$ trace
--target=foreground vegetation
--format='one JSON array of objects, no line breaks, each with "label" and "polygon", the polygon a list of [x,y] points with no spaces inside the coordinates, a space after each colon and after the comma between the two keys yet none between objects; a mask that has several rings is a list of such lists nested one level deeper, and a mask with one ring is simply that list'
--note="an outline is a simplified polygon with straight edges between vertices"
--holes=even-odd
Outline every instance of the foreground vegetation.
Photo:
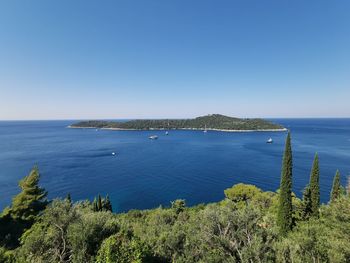
[{"label": "foreground vegetation", "polygon": [[320,206],[318,158],[316,154],[310,173],[310,183],[306,186],[302,200],[298,198],[292,193],[292,156],[290,136],[288,134],[283,161],[281,177],[281,188],[276,192],[265,192],[253,185],[238,184],[224,191],[225,197],[221,202],[191,207],[186,207],[185,200],[174,200],[168,208],[161,207],[150,210],[132,210],[126,213],[114,214],[108,196],[104,197],[98,196],[93,202],[87,201],[72,202],[70,195],[64,199],[46,200],[46,192],[38,184],[40,171],[36,168],[20,182],[22,192],[13,198],[12,205],[3,211],[0,218],[0,262],[180,262],[339,262],[350,262],[350,202],[349,193],[340,184],[340,173],[336,172],[329,203]]},{"label": "foreground vegetation", "polygon": [[135,120],[123,122],[109,121],[84,121],[71,125],[71,127],[78,128],[82,128],[86,127],[93,128],[104,128],[127,129],[145,130],[154,129],[205,129],[205,127],[208,129],[231,130],[246,130],[283,129],[282,125],[275,124],[269,121],[261,119],[244,119],[234,118],[218,114],[214,114],[200,117],[193,119],[172,119],[150,120]]}]

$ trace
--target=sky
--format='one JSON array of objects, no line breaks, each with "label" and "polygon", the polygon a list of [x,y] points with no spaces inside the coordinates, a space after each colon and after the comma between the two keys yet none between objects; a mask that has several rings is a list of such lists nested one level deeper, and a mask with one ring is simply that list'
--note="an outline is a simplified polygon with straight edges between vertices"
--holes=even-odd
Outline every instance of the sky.
[{"label": "sky", "polygon": [[58,1],[42,0],[25,1],[1,0],[0,5],[0,120],[69,119],[167,118],[188,118],[213,113],[239,117],[350,117],[350,1],[310,0],[218,0],[132,0],[118,1],[62,0]]}]

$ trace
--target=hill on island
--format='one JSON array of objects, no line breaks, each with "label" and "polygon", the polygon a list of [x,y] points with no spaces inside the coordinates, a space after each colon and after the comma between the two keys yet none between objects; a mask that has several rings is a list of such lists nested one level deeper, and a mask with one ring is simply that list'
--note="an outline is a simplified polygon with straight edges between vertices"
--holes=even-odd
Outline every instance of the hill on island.
[{"label": "hill on island", "polygon": [[206,128],[209,130],[221,130],[226,131],[235,130],[239,131],[250,130],[281,130],[285,128],[282,126],[263,119],[244,119],[226,116],[218,114],[211,114],[209,115],[203,116],[192,119],[146,119],[132,120],[124,122],[116,121],[108,121],[96,120],[82,121],[71,125],[70,128],[100,128],[111,129],[134,130],[145,130],[168,129],[186,129],[203,130]]}]

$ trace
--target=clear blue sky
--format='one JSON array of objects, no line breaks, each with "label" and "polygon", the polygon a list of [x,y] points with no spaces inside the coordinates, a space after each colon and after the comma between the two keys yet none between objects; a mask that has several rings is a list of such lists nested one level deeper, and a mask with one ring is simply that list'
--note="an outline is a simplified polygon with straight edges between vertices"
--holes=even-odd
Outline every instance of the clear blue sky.
[{"label": "clear blue sky", "polygon": [[0,119],[45,119],[190,117],[211,113],[219,113],[241,117],[350,117],[350,1],[260,0],[172,0],[79,1],[65,0],[56,1],[40,0],[26,1],[4,0],[0,2]]}]

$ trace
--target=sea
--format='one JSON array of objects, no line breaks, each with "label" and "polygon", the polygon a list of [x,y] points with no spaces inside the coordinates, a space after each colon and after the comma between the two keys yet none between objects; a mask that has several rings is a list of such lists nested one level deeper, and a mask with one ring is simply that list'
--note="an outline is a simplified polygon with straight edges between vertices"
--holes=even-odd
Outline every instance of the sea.
[{"label": "sea", "polygon": [[[112,202],[114,212],[123,212],[133,209],[149,209],[161,206],[169,206],[171,201],[177,199],[185,199],[188,205],[215,202],[224,199],[224,190],[238,183],[253,184],[266,191],[275,191],[279,188],[282,161],[286,132],[232,132],[176,130],[170,130],[167,136],[164,131],[119,131],[88,129],[72,129],[66,127],[77,121],[0,121],[0,210],[11,204],[11,199],[19,192],[18,181],[29,173],[33,166],[38,166],[41,174],[40,184],[47,190],[49,199],[64,198],[69,192],[74,201],[86,199],[93,200],[94,196],[108,194]],[[344,186],[350,173],[350,119],[272,119],[272,121],[283,125],[291,131],[293,155],[293,192],[300,197],[309,179],[312,163],[315,153],[319,154],[321,202],[328,203],[333,178],[338,168],[341,174],[341,181]],[[150,135],[158,135],[158,140],[149,140]],[[269,138],[274,139],[272,144],[265,143]]]}]

